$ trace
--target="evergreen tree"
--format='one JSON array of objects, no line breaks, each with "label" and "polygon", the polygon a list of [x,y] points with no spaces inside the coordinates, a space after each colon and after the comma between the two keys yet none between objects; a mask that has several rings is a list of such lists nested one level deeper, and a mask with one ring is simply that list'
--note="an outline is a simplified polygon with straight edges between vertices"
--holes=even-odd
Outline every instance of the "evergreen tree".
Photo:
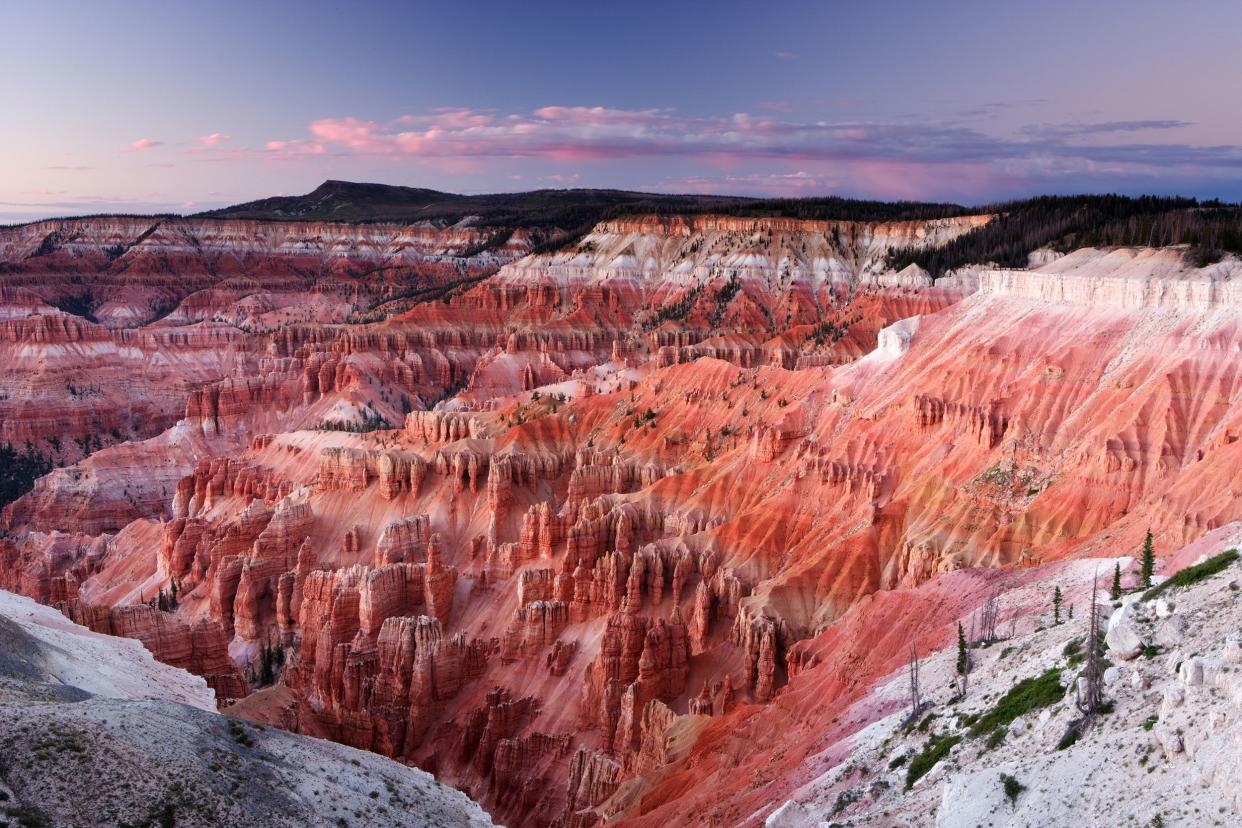
[{"label": "evergreen tree", "polygon": [[1061,621],[1062,594],[1058,585],[1054,590],[1053,599],[1054,625],[1059,625]]},{"label": "evergreen tree", "polygon": [[1113,601],[1119,600],[1122,594],[1120,566],[1118,562],[1115,567],[1110,593],[1110,596]]},{"label": "evergreen tree", "polygon": [[31,490],[36,480],[51,471],[51,463],[28,442],[23,453],[6,444],[0,444],[0,508],[17,499]]},{"label": "evergreen tree", "polygon": [[1141,576],[1143,589],[1152,587],[1152,577],[1154,573],[1154,549],[1152,532],[1148,529],[1143,545],[1141,555]]},{"label": "evergreen tree", "polygon": [[266,686],[272,684],[274,679],[273,658],[273,651],[269,643],[265,642],[260,644],[260,673],[259,682],[260,686]]},{"label": "evergreen tree", "polygon": [[961,622],[958,622],[958,650],[956,666],[958,697],[965,698],[967,692],[971,662],[965,633]]}]

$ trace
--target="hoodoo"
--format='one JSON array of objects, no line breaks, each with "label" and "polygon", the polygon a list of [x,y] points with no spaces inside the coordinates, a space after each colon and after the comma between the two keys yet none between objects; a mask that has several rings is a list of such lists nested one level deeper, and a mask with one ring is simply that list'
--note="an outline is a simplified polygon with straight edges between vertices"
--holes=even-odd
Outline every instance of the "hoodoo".
[{"label": "hoodoo", "polygon": [[[830,790],[860,814],[922,801],[847,789],[849,756],[864,756],[900,709],[899,676],[911,651],[924,654],[933,673],[958,621],[990,610],[1010,649],[1045,635],[1035,594],[1057,583],[1082,614],[1088,560],[1124,558],[1122,581],[1148,533],[1166,553],[1198,543],[1213,554],[1242,521],[1233,482],[1242,431],[1242,264],[1231,256],[1197,267],[1183,247],[1080,248],[1064,256],[1035,251],[1027,269],[969,263],[938,279],[900,257],[928,257],[1007,219],[990,214],[880,221],[792,219],[693,214],[604,220],[579,238],[522,258],[517,230],[501,247],[473,254],[476,230],[194,219],[69,221],[5,231],[6,434],[58,466],[4,509],[0,585],[53,605],[93,631],[140,640],[160,661],[200,676],[234,715],[419,765],[471,795],[507,825],[692,824],[706,807],[739,824],[755,813],[781,826]],[[163,312],[80,316],[56,308],[69,284],[87,284],[93,297],[169,303]],[[374,261],[449,290],[432,298],[375,281]],[[55,232],[56,249],[31,258],[33,238]],[[976,785],[964,769],[944,795]],[[944,800],[941,814],[977,807]],[[138,371],[156,357],[170,371]]]}]

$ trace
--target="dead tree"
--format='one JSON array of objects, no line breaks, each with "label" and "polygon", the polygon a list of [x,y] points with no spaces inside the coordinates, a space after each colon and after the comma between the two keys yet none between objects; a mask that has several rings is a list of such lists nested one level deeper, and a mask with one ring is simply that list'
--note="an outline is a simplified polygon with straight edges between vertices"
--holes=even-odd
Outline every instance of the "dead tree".
[{"label": "dead tree", "polygon": [[1070,722],[1058,748],[1068,747],[1076,741],[1090,723],[1092,717],[1098,713],[1103,705],[1102,684],[1102,663],[1100,625],[1101,617],[1098,596],[1098,571],[1093,579],[1086,640],[1085,664],[1075,680],[1075,705],[1081,716]]},{"label": "dead tree", "polygon": [[916,645],[912,642],[909,649],[910,659],[908,667],[910,687],[911,711],[907,721],[912,722],[917,718],[923,707],[920,691],[919,676],[919,660]]},{"label": "dead tree", "polygon": [[999,640],[996,631],[999,619],[999,593],[993,592],[985,601],[980,610],[980,619],[977,636],[974,640],[976,643],[991,644]]},{"label": "dead tree", "polygon": [[1098,711],[1102,704],[1102,680],[1100,642],[1100,615],[1096,580],[1093,578],[1084,667],[1076,684],[1076,706],[1083,715],[1083,724],[1092,715]]}]

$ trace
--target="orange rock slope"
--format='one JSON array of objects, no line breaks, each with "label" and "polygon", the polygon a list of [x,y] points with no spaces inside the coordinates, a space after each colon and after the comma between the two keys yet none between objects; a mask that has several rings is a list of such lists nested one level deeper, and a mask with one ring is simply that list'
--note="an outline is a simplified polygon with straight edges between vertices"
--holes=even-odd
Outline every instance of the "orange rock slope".
[{"label": "orange rock slope", "polygon": [[[1233,472],[1242,458],[1242,298],[1236,296],[1237,261],[1190,271],[1175,250],[1082,250],[1032,271],[968,270],[933,285],[920,271],[885,272],[889,247],[943,243],[987,218],[880,225],[704,218],[607,221],[570,249],[515,261],[475,287],[411,305],[382,323],[287,319],[250,327],[214,321],[231,338],[191,375],[142,377],[162,399],[184,401],[178,422],[149,439],[106,447],[50,475],[3,513],[0,584],[54,603],[91,628],[141,638],[160,658],[203,674],[238,713],[411,761],[469,792],[506,825],[748,824],[785,797],[804,764],[839,728],[829,721],[872,681],[899,666],[909,640],[941,644],[953,620],[987,592],[991,569],[1031,568],[1063,557],[1134,550],[1149,527],[1167,551],[1242,517]],[[7,330],[78,329],[120,351],[119,333],[144,341],[206,330],[179,310],[134,332],[110,330],[47,310],[24,286],[4,294]],[[8,370],[6,384],[87,358],[57,338],[13,332],[9,346],[32,362]],[[191,358],[155,345],[134,363],[109,362],[121,377],[146,360]],[[260,686],[273,649],[285,654],[276,689]]]}]

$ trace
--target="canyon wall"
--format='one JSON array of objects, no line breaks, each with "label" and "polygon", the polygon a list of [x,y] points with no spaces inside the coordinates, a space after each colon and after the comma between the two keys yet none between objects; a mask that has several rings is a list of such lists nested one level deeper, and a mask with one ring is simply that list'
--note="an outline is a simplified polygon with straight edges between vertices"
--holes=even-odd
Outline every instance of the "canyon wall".
[{"label": "canyon wall", "polygon": [[[24,288],[10,287],[1,324],[52,326],[79,341],[154,343],[151,354],[109,369],[182,402],[174,422],[141,440],[124,439],[47,476],[0,517],[0,584],[53,604],[93,628],[141,638],[158,657],[204,674],[239,715],[401,758],[466,791],[506,825],[747,824],[785,788],[753,775],[761,761],[793,769],[816,749],[818,709],[836,710],[899,664],[909,640],[939,641],[951,619],[936,604],[943,584],[967,583],[984,595],[990,570],[1031,569],[1065,558],[1136,549],[1149,527],[1167,551],[1242,517],[1231,479],[1242,452],[1242,308],[1230,289],[1237,262],[1191,270],[1176,250],[1079,251],[1027,272],[973,268],[934,283],[919,270],[886,271],[891,246],[941,245],[988,217],[887,224],[664,216],[602,223],[570,248],[506,263],[495,275],[364,324],[274,317],[251,330],[216,321],[231,343],[202,374],[172,392],[168,374],[138,370],[164,352],[158,334],[207,326],[163,321],[116,331],[49,311]],[[28,361],[6,376],[6,393],[55,360],[66,373],[85,356],[58,339],[26,335],[13,343]],[[264,245],[298,249],[309,231],[250,229]],[[797,731],[796,757],[760,735]]]}]

